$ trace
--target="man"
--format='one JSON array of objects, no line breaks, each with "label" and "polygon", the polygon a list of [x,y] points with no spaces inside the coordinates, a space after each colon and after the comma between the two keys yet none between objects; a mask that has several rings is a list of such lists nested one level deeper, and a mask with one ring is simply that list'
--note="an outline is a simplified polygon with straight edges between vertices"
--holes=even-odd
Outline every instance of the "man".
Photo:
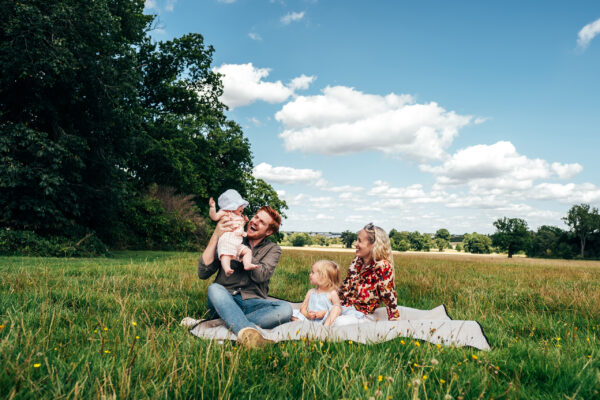
[{"label": "man", "polygon": [[245,270],[240,262],[232,260],[231,265],[234,273],[229,276],[225,274],[216,255],[217,244],[220,236],[231,229],[227,217],[223,217],[217,225],[199,261],[198,272],[199,279],[207,279],[217,272],[214,282],[207,288],[207,305],[212,317],[220,317],[237,337],[240,343],[249,347],[258,347],[268,342],[257,328],[272,328],[289,321],[292,315],[292,309],[288,302],[280,301],[267,300],[270,280],[281,255],[281,246],[266,239],[269,235],[278,232],[281,218],[278,212],[269,206],[262,206],[248,223],[246,235],[242,242],[252,250],[252,262],[259,267],[251,270]]}]

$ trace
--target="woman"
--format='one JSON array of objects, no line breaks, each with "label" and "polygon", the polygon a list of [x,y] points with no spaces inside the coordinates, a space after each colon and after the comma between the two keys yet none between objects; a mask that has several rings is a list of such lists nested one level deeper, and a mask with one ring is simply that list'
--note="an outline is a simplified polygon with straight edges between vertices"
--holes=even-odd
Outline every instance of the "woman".
[{"label": "woman", "polygon": [[381,228],[369,223],[360,231],[355,245],[356,251],[356,256],[350,265],[347,276],[338,291],[342,306],[341,310],[337,307],[332,309],[331,313],[342,313],[334,322],[334,326],[373,321],[372,314],[379,306],[383,302],[387,310],[388,320],[395,320],[399,318],[399,312],[397,304],[397,298],[394,287],[394,275],[392,251],[389,238],[385,231]]}]

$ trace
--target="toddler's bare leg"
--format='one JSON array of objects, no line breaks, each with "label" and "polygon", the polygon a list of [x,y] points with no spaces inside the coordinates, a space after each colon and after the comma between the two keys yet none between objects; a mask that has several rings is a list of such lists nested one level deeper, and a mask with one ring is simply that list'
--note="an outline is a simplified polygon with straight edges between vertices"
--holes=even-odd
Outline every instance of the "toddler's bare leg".
[{"label": "toddler's bare leg", "polygon": [[227,255],[223,255],[220,259],[223,270],[225,272],[226,276],[230,276],[234,272],[230,266],[231,260],[234,257]]},{"label": "toddler's bare leg", "polygon": [[258,268],[258,265],[253,264],[252,261],[252,251],[248,248],[247,247],[239,253],[242,255],[242,260],[244,267],[245,270],[252,270]]}]

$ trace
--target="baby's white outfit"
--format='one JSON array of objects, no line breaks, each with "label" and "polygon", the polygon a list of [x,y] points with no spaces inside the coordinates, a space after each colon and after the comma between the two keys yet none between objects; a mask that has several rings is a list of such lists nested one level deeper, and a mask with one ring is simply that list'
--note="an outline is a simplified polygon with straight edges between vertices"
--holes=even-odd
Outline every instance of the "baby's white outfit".
[{"label": "baby's white outfit", "polygon": [[229,189],[219,196],[218,201],[219,208],[222,210],[231,211],[229,214],[233,223],[233,231],[224,233],[219,239],[217,246],[217,254],[219,258],[224,255],[235,257],[236,260],[241,261],[240,254],[245,247],[242,243],[242,239],[245,235],[244,228],[245,222],[243,217],[232,212],[236,210],[241,206],[247,207],[249,204],[235,189]]},{"label": "baby's white outfit", "polygon": [[231,211],[230,215],[234,230],[233,231],[224,233],[219,239],[217,246],[217,251],[219,259],[222,255],[232,256],[239,261],[241,260],[240,252],[247,246],[242,245],[242,239],[245,235],[244,228],[245,222],[242,216],[239,216]]}]

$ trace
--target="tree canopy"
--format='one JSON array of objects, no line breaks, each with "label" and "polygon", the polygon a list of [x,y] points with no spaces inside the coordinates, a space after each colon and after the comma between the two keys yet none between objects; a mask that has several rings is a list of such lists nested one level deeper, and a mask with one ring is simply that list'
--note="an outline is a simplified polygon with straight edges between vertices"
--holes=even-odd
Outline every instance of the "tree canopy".
[{"label": "tree canopy", "polygon": [[155,17],[143,14],[144,0],[124,1],[111,0],[46,2],[37,0],[0,1],[0,117],[0,224],[15,230],[31,231],[46,236],[62,235],[76,237],[93,230],[106,242],[114,240],[124,221],[122,214],[154,184],[172,187],[178,193],[194,196],[201,211],[207,211],[207,198],[217,196],[226,189],[234,188],[254,202],[267,203],[282,212],[287,206],[267,183],[251,176],[252,160],[250,145],[240,126],[225,117],[226,107],[218,100],[223,91],[220,76],[211,70],[213,47],[205,44],[202,35],[193,33],[168,41],[154,43],[148,35]]},{"label": "tree canopy", "polygon": [[580,240],[580,255],[583,259],[585,253],[586,241],[590,235],[600,230],[600,216],[597,208],[592,207],[588,204],[582,203],[583,204],[573,205],[568,212],[567,216],[562,219],[569,226],[571,230]]},{"label": "tree canopy", "polygon": [[504,217],[495,221],[493,224],[496,228],[496,232],[492,236],[492,244],[502,250],[508,252],[508,258],[512,258],[513,254],[517,252],[528,248],[531,239],[526,220],[515,218],[508,218]]}]

